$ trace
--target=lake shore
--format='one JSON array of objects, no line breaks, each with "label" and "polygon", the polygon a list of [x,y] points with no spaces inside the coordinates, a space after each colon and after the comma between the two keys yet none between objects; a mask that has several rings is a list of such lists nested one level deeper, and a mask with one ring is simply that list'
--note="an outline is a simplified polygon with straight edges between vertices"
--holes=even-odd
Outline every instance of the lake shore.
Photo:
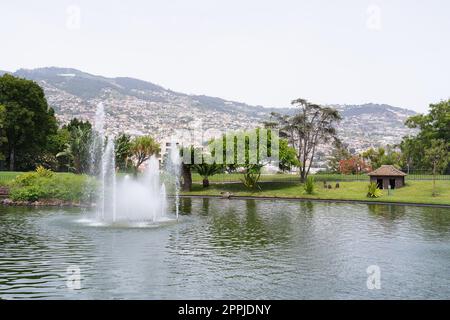
[{"label": "lake shore", "polygon": [[[366,204],[391,205],[412,206],[423,207],[427,207],[446,208],[450,209],[450,205],[442,204],[411,203],[407,202],[380,201],[372,200],[355,200],[347,199],[349,200],[335,199],[306,198],[298,197],[277,197],[255,196],[247,196],[231,195],[227,196],[207,195],[199,195],[191,194],[187,195],[181,194],[180,197],[183,198],[198,198],[200,199],[205,198],[218,199],[241,200],[263,200],[272,201],[276,200],[291,201],[303,201],[324,202],[343,203]],[[172,198],[174,196],[169,196]]]},{"label": "lake shore", "polygon": [[242,184],[235,183],[221,184],[211,184],[209,187],[205,188],[198,184],[193,185],[192,191],[182,193],[183,196],[204,196],[240,198],[263,199],[307,200],[330,201],[340,201],[366,203],[376,203],[418,205],[428,205],[450,207],[450,180],[441,180],[436,182],[437,196],[432,197],[432,181],[408,181],[405,187],[388,191],[383,189],[383,195],[378,198],[369,198],[366,196],[368,182],[340,182],[338,189],[333,184],[331,189],[326,188],[320,183],[316,183],[314,194],[307,194],[304,192],[303,185],[298,183],[260,183],[260,189],[253,190],[245,188]]},{"label": "lake shore", "polygon": [[67,201],[55,199],[44,199],[37,201],[15,201],[9,198],[0,199],[0,205],[5,206],[17,206],[40,207],[78,207],[87,208],[92,206],[88,204],[84,204],[76,201]]}]

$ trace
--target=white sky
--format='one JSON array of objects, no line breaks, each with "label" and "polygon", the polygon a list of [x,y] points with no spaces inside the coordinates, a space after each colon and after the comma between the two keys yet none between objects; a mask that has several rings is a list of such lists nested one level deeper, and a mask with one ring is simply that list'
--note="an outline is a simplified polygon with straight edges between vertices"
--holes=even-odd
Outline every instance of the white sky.
[{"label": "white sky", "polygon": [[108,76],[128,76],[150,81],[179,92],[211,95],[248,103],[274,107],[287,106],[292,99],[301,97],[317,103],[385,103],[425,112],[429,103],[450,98],[450,1],[389,0],[385,1],[345,0],[276,1],[250,0],[184,0],[122,1],[46,0],[34,1],[16,0],[12,1],[0,0],[0,69],[14,71],[19,68],[31,68],[49,66],[73,67],[90,73]]}]

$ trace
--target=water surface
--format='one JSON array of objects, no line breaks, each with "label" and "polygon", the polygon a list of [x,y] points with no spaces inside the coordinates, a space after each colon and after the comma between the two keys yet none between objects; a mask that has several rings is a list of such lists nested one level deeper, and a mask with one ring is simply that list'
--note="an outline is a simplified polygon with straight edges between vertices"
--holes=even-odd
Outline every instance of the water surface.
[{"label": "water surface", "polygon": [[[95,226],[83,222],[87,215],[80,209],[45,209],[0,207],[0,298],[83,299],[330,299],[360,298],[450,299],[450,209],[405,206],[307,202],[202,199],[181,199],[181,215],[179,223],[167,223],[154,227],[138,227],[134,228]],[[381,272],[381,290],[368,290],[366,282],[368,275],[365,270],[371,265],[377,265]],[[81,289],[72,289],[67,286],[67,267],[80,268]]]}]

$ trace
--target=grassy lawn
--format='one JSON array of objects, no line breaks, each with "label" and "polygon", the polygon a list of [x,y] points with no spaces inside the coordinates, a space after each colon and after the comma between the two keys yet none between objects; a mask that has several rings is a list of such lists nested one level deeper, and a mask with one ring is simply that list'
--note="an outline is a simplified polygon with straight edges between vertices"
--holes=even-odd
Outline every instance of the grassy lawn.
[{"label": "grassy lawn", "polygon": [[[11,182],[19,175],[24,173],[26,172],[8,171],[0,171],[0,186],[4,186],[8,185]],[[59,176],[73,176],[73,174],[72,173],[62,172],[56,172],[55,174]]]},{"label": "grassy lawn", "polygon": [[261,190],[252,190],[246,189],[241,183],[213,184],[208,188],[204,188],[199,184],[194,184],[192,192],[184,193],[186,195],[220,195],[221,192],[229,192],[236,196],[276,197],[283,198],[283,197],[296,198],[323,199],[355,200],[370,201],[393,202],[440,204],[450,205],[450,180],[440,180],[436,181],[438,196],[432,198],[432,181],[407,181],[407,185],[403,188],[392,190],[389,196],[387,190],[383,190],[383,196],[375,199],[367,198],[366,196],[368,181],[362,182],[363,181],[340,182],[340,189],[333,189],[327,189],[323,188],[323,183],[316,183],[316,189],[314,195],[308,195],[304,193],[303,185],[296,183],[288,183],[284,182],[280,183],[274,182],[260,183]]},{"label": "grassy lawn", "polygon": [[45,172],[41,174],[37,172],[27,172],[25,173],[18,173],[7,175],[3,175],[3,185],[7,186],[9,190],[9,198],[16,201],[29,201],[52,200],[56,200],[78,202],[88,198],[92,193],[95,188],[96,182],[92,179],[85,175],[79,175],[71,173],[59,173]]},{"label": "grassy lawn", "polygon": [[[331,174],[322,174],[315,174],[313,175],[316,181],[327,181],[333,183],[337,181],[368,181],[368,176],[363,174],[359,175]],[[295,183],[299,181],[299,177],[298,174],[290,174],[285,173],[281,174],[262,174],[260,180],[262,182],[268,181],[273,182],[290,182]],[[230,174],[219,174],[209,177],[210,183],[220,183],[239,182],[242,177],[242,174],[236,173],[232,173]],[[409,180],[432,180],[433,176],[426,174],[410,174],[408,176]],[[203,178],[196,173],[192,173],[193,183],[200,183]],[[436,178],[438,180],[450,180],[448,174],[447,176],[441,175],[437,175]]]},{"label": "grassy lawn", "polygon": [[13,180],[14,180],[14,178],[23,172],[5,171],[0,171],[0,186],[4,186],[6,185]]},{"label": "grassy lawn", "polygon": [[[242,175],[237,174],[217,175],[210,178],[212,184],[207,188],[201,187],[201,178],[194,173],[193,178],[194,182],[193,190],[185,195],[218,195],[222,192],[229,192],[236,196],[245,196],[289,198],[326,199],[394,202],[441,204],[450,205],[450,180],[436,180],[438,196],[432,198],[432,180],[411,180],[407,178],[407,185],[403,188],[393,190],[389,196],[387,190],[383,190],[383,197],[372,199],[366,197],[368,181],[352,181],[341,179],[342,175],[329,175],[322,179],[317,179],[315,192],[312,196],[304,193],[303,185],[296,182],[297,176],[288,174],[265,175],[261,176],[260,190],[250,190],[245,188],[239,179]],[[12,196],[21,197],[56,198],[70,200],[77,200],[84,196],[85,191],[86,176],[69,173],[55,173],[51,179],[41,178],[34,180],[27,186],[15,186],[12,182],[21,172],[6,172],[0,172],[0,185],[7,185],[11,187]],[[332,185],[333,189],[324,189],[322,181],[327,181]],[[340,182],[340,189],[334,188],[336,180]],[[352,179],[350,175],[345,177]],[[228,180],[224,181],[224,175]]]}]

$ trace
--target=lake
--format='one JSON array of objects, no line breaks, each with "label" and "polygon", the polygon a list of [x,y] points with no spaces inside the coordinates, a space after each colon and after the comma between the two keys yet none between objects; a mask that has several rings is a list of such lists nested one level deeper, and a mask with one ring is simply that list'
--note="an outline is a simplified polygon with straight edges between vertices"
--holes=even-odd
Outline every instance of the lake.
[{"label": "lake", "polygon": [[318,202],[181,198],[180,220],[153,226],[105,226],[87,222],[90,215],[82,209],[0,207],[0,299],[6,299],[270,299],[385,299],[389,298],[410,299],[450,299],[450,209],[426,207]]}]

